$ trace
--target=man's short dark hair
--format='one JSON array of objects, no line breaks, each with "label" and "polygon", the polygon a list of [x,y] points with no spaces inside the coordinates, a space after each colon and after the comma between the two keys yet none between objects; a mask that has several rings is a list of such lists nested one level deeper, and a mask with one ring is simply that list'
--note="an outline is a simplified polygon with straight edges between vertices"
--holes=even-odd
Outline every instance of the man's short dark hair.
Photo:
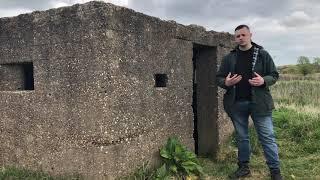
[{"label": "man's short dark hair", "polygon": [[243,28],[248,28],[246,29],[250,30],[249,26],[244,24],[238,26],[235,28],[235,32],[236,31]]}]

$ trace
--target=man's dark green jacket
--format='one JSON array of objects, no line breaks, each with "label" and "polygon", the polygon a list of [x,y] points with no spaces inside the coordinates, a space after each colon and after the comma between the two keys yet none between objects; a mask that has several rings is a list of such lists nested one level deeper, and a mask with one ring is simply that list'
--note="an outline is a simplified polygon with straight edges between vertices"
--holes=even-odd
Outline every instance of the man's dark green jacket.
[{"label": "man's dark green jacket", "polygon": [[[252,99],[253,107],[252,112],[256,115],[270,115],[270,114],[274,108],[274,103],[272,97],[270,93],[269,86],[275,84],[279,77],[279,73],[278,73],[275,65],[269,53],[260,46],[254,43],[251,44],[255,47],[259,48],[257,59],[254,65],[254,72],[255,72],[262,76],[265,82],[264,85],[257,87],[252,86]],[[239,51],[239,47],[237,47],[223,58],[222,62],[217,73],[216,78],[217,84],[222,88],[226,89],[223,100],[224,108],[227,113],[230,116],[232,112],[231,110],[233,105],[235,101],[236,91],[235,85],[227,87],[225,84],[225,79],[229,72],[235,75],[235,68],[237,57],[237,51]]]}]

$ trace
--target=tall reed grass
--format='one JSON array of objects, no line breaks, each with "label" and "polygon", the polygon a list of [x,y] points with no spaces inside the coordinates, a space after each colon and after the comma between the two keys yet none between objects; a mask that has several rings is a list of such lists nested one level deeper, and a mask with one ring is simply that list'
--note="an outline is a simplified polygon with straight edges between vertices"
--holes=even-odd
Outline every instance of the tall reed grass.
[{"label": "tall reed grass", "polygon": [[293,80],[291,81],[280,81],[275,84],[276,85],[271,86],[271,91],[274,99],[278,107],[281,106],[290,106],[298,108],[308,107],[308,108],[312,109],[320,107],[320,81],[300,80]]}]

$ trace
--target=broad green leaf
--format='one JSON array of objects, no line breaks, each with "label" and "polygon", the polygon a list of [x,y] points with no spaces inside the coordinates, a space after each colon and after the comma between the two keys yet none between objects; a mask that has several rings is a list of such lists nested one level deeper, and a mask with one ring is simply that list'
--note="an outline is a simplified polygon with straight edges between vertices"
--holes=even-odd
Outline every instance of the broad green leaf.
[{"label": "broad green leaf", "polygon": [[156,173],[156,177],[160,179],[162,179],[168,175],[166,167],[166,164],[164,164],[159,168],[157,169]]},{"label": "broad green leaf", "polygon": [[177,145],[176,147],[175,145],[175,153],[179,154],[183,152],[184,150],[185,149],[181,146]]},{"label": "broad green leaf", "polygon": [[172,159],[172,155],[165,149],[161,149],[160,152],[161,157],[168,159]]}]

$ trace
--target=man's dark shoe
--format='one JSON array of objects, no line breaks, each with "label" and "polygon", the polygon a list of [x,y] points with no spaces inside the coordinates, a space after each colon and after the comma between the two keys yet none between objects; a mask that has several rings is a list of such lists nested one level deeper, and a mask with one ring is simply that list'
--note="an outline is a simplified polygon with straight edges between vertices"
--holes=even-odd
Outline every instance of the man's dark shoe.
[{"label": "man's dark shoe", "polygon": [[248,164],[238,164],[239,166],[237,170],[232,174],[229,177],[229,178],[234,179],[236,179],[246,177],[250,177],[251,175],[251,174]]},{"label": "man's dark shoe", "polygon": [[270,169],[271,179],[274,180],[283,180],[282,175],[281,177],[281,173],[279,169],[272,169],[271,171]]}]

